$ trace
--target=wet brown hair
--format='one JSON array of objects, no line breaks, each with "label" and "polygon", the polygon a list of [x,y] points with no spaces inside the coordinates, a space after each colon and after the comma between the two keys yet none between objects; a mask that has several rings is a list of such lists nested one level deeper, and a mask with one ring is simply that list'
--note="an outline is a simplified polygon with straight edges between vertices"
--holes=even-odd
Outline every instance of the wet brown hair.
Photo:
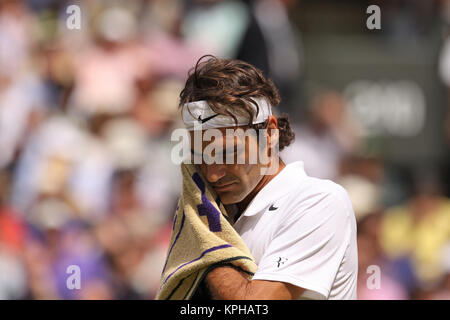
[{"label": "wet brown hair", "polygon": [[[279,93],[272,80],[264,77],[263,73],[258,69],[250,64],[239,60],[217,58],[211,55],[207,55],[200,58],[197,62],[194,68],[189,71],[188,77],[184,88],[180,94],[180,107],[187,103],[202,100],[206,100],[213,111],[220,114],[230,116],[237,123],[237,116],[246,116],[249,120],[248,126],[257,130],[266,128],[267,122],[253,125],[252,121],[256,115],[255,110],[250,104],[256,105],[256,114],[259,110],[259,106],[250,98],[264,98],[274,107],[278,106],[281,100]],[[288,115],[284,114],[277,117],[279,133],[279,149],[280,151],[287,146],[293,141],[295,136],[290,126]]]}]

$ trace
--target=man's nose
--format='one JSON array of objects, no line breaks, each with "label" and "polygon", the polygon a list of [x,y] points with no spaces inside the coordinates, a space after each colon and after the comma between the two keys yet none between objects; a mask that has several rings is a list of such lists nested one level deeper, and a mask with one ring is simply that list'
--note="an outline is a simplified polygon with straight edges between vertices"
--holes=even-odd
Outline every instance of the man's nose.
[{"label": "man's nose", "polygon": [[209,183],[215,183],[219,180],[224,177],[226,173],[225,166],[226,165],[220,164],[212,164],[210,165],[206,165],[204,171],[205,169],[205,176]]}]

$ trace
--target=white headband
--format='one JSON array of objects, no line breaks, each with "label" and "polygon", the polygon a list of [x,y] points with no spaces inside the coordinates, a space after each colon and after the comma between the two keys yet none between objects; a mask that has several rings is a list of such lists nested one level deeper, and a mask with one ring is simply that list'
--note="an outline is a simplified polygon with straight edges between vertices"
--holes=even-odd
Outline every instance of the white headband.
[{"label": "white headband", "polygon": [[[219,114],[213,111],[205,100],[191,102],[183,105],[182,114],[183,121],[187,130],[193,131],[195,127],[199,127],[201,125],[201,130],[215,128],[242,126],[248,125],[249,121],[248,117],[237,115],[236,114],[237,124],[231,116]],[[259,106],[259,111],[256,116],[257,109],[253,103],[249,103],[255,111],[255,116],[251,124],[257,124],[266,121],[270,115],[272,115],[270,104],[263,98],[251,98]]]}]

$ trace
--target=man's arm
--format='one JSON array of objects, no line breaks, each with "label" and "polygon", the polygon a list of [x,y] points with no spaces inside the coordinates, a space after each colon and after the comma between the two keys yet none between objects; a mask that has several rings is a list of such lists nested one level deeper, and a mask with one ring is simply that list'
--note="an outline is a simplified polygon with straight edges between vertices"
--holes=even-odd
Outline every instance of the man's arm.
[{"label": "man's arm", "polygon": [[287,300],[298,299],[305,289],[293,285],[288,283],[262,280],[249,280],[239,271],[231,267],[224,266],[216,268],[209,272],[206,278],[206,284],[213,299],[224,300]]}]

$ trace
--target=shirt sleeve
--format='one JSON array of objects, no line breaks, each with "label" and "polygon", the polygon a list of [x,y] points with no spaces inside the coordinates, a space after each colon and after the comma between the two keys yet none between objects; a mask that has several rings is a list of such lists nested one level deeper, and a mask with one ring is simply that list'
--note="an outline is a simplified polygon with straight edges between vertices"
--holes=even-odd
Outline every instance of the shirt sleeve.
[{"label": "shirt sleeve", "polygon": [[336,189],[314,195],[309,201],[308,207],[295,206],[287,210],[286,214],[280,223],[280,227],[276,230],[261,259],[253,279],[286,282],[305,289],[307,289],[301,298],[326,299],[329,295],[335,278],[351,239],[351,215],[353,211],[347,200],[348,196],[344,190]]}]

